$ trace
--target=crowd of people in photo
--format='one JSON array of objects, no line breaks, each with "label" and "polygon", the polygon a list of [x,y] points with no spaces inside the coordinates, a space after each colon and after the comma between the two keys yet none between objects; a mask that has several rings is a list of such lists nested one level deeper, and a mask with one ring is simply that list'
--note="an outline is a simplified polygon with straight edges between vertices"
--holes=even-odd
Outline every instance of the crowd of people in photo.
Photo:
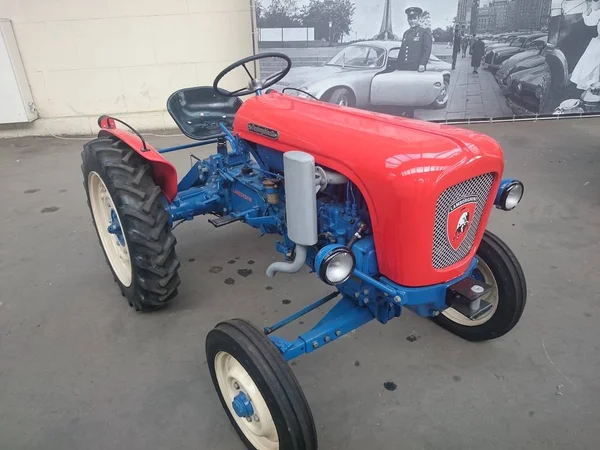
[{"label": "crowd of people in photo", "polygon": [[452,70],[456,69],[457,60],[459,55],[463,58],[467,58],[467,51],[471,58],[471,64],[473,68],[473,73],[477,75],[484,53],[485,45],[481,38],[475,34],[470,35],[465,33],[464,31],[459,31],[458,27],[456,27],[453,40],[448,43],[448,46],[453,48],[452,63]]}]

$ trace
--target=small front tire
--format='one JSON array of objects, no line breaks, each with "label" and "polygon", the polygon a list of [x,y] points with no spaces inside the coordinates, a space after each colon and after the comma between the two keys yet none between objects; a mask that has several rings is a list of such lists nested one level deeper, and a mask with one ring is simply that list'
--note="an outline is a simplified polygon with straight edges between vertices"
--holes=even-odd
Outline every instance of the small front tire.
[{"label": "small front tire", "polygon": [[217,325],[208,335],[206,341],[206,356],[212,380],[222,405],[240,438],[249,450],[317,450],[317,437],[313,417],[305,397],[292,371],[270,339],[252,325],[240,319],[234,319]]},{"label": "small front tire", "polygon": [[525,276],[519,263],[515,256],[505,243],[493,233],[486,231],[477,252],[479,263],[475,271],[474,276],[481,279],[494,288],[482,298],[492,304],[491,310],[480,318],[472,321],[453,308],[449,308],[433,319],[437,324],[456,335],[470,341],[484,341],[498,338],[509,332],[518,322],[525,308],[527,292]]}]

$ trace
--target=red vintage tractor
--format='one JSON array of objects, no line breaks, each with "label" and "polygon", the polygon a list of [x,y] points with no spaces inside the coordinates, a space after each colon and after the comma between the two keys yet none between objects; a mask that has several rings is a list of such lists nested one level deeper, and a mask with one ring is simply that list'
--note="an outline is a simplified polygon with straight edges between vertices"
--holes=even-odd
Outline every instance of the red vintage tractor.
[{"label": "red vintage tractor", "polygon": [[[267,275],[298,273],[306,264],[331,288],[333,293],[262,331],[239,318],[218,324],[206,338],[207,363],[221,403],[241,439],[251,449],[317,449],[316,430],[308,404],[287,362],[303,354],[313,352],[372,320],[385,324],[407,308],[470,341],[483,341],[503,336],[518,323],[526,302],[526,283],[521,267],[505,242],[485,229],[492,209],[513,210],[521,200],[524,188],[518,180],[502,180],[504,161],[500,145],[490,138],[471,131],[348,108],[266,90],[286,75],[292,63],[284,54],[265,54],[242,59],[221,72],[213,86],[179,90],[168,99],[168,109],[183,133],[199,142],[156,151],[134,130],[117,129],[116,118],[101,116],[99,137],[84,146],[82,168],[92,216],[101,243],[120,290],[131,306],[143,311],[164,307],[177,293],[179,281],[173,226],[199,215],[211,215],[210,223],[219,228],[240,221],[262,232],[282,236],[276,247],[285,259],[266,268]],[[218,152],[203,160],[196,158],[191,170],[178,182],[175,170],[161,153],[215,143]],[[291,342],[274,334],[277,330],[334,299],[338,300],[316,325]],[[281,58],[287,68],[262,81],[254,79],[245,65],[264,58]],[[241,66],[251,77],[249,87],[230,92],[218,87],[222,77]],[[258,94],[242,103],[238,96]]]}]

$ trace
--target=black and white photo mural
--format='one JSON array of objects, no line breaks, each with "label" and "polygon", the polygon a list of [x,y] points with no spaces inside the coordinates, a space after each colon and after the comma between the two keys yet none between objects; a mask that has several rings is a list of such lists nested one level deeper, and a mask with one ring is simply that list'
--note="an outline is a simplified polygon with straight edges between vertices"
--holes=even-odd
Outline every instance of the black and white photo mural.
[{"label": "black and white photo mural", "polygon": [[[255,0],[258,49],[261,53],[274,51],[287,54],[292,60],[294,69],[273,89],[284,93],[347,106],[434,121],[458,121],[472,119],[499,119],[526,116],[578,114],[600,112],[600,0]],[[280,69],[276,60],[264,60],[259,67],[264,78]]]}]

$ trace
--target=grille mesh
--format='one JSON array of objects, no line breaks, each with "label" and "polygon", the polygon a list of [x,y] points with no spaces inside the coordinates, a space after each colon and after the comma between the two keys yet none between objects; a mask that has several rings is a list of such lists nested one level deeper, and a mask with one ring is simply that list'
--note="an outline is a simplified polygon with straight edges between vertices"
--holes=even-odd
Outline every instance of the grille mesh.
[{"label": "grille mesh", "polygon": [[[488,199],[494,179],[494,174],[489,173],[462,182],[449,188],[442,193],[437,202],[435,219],[433,253],[432,263],[435,269],[443,269],[457,263],[467,256],[473,245],[483,211]],[[449,210],[453,204],[467,197],[477,197],[477,202],[474,217],[463,242],[457,250],[452,247],[447,236],[447,225]]]}]

